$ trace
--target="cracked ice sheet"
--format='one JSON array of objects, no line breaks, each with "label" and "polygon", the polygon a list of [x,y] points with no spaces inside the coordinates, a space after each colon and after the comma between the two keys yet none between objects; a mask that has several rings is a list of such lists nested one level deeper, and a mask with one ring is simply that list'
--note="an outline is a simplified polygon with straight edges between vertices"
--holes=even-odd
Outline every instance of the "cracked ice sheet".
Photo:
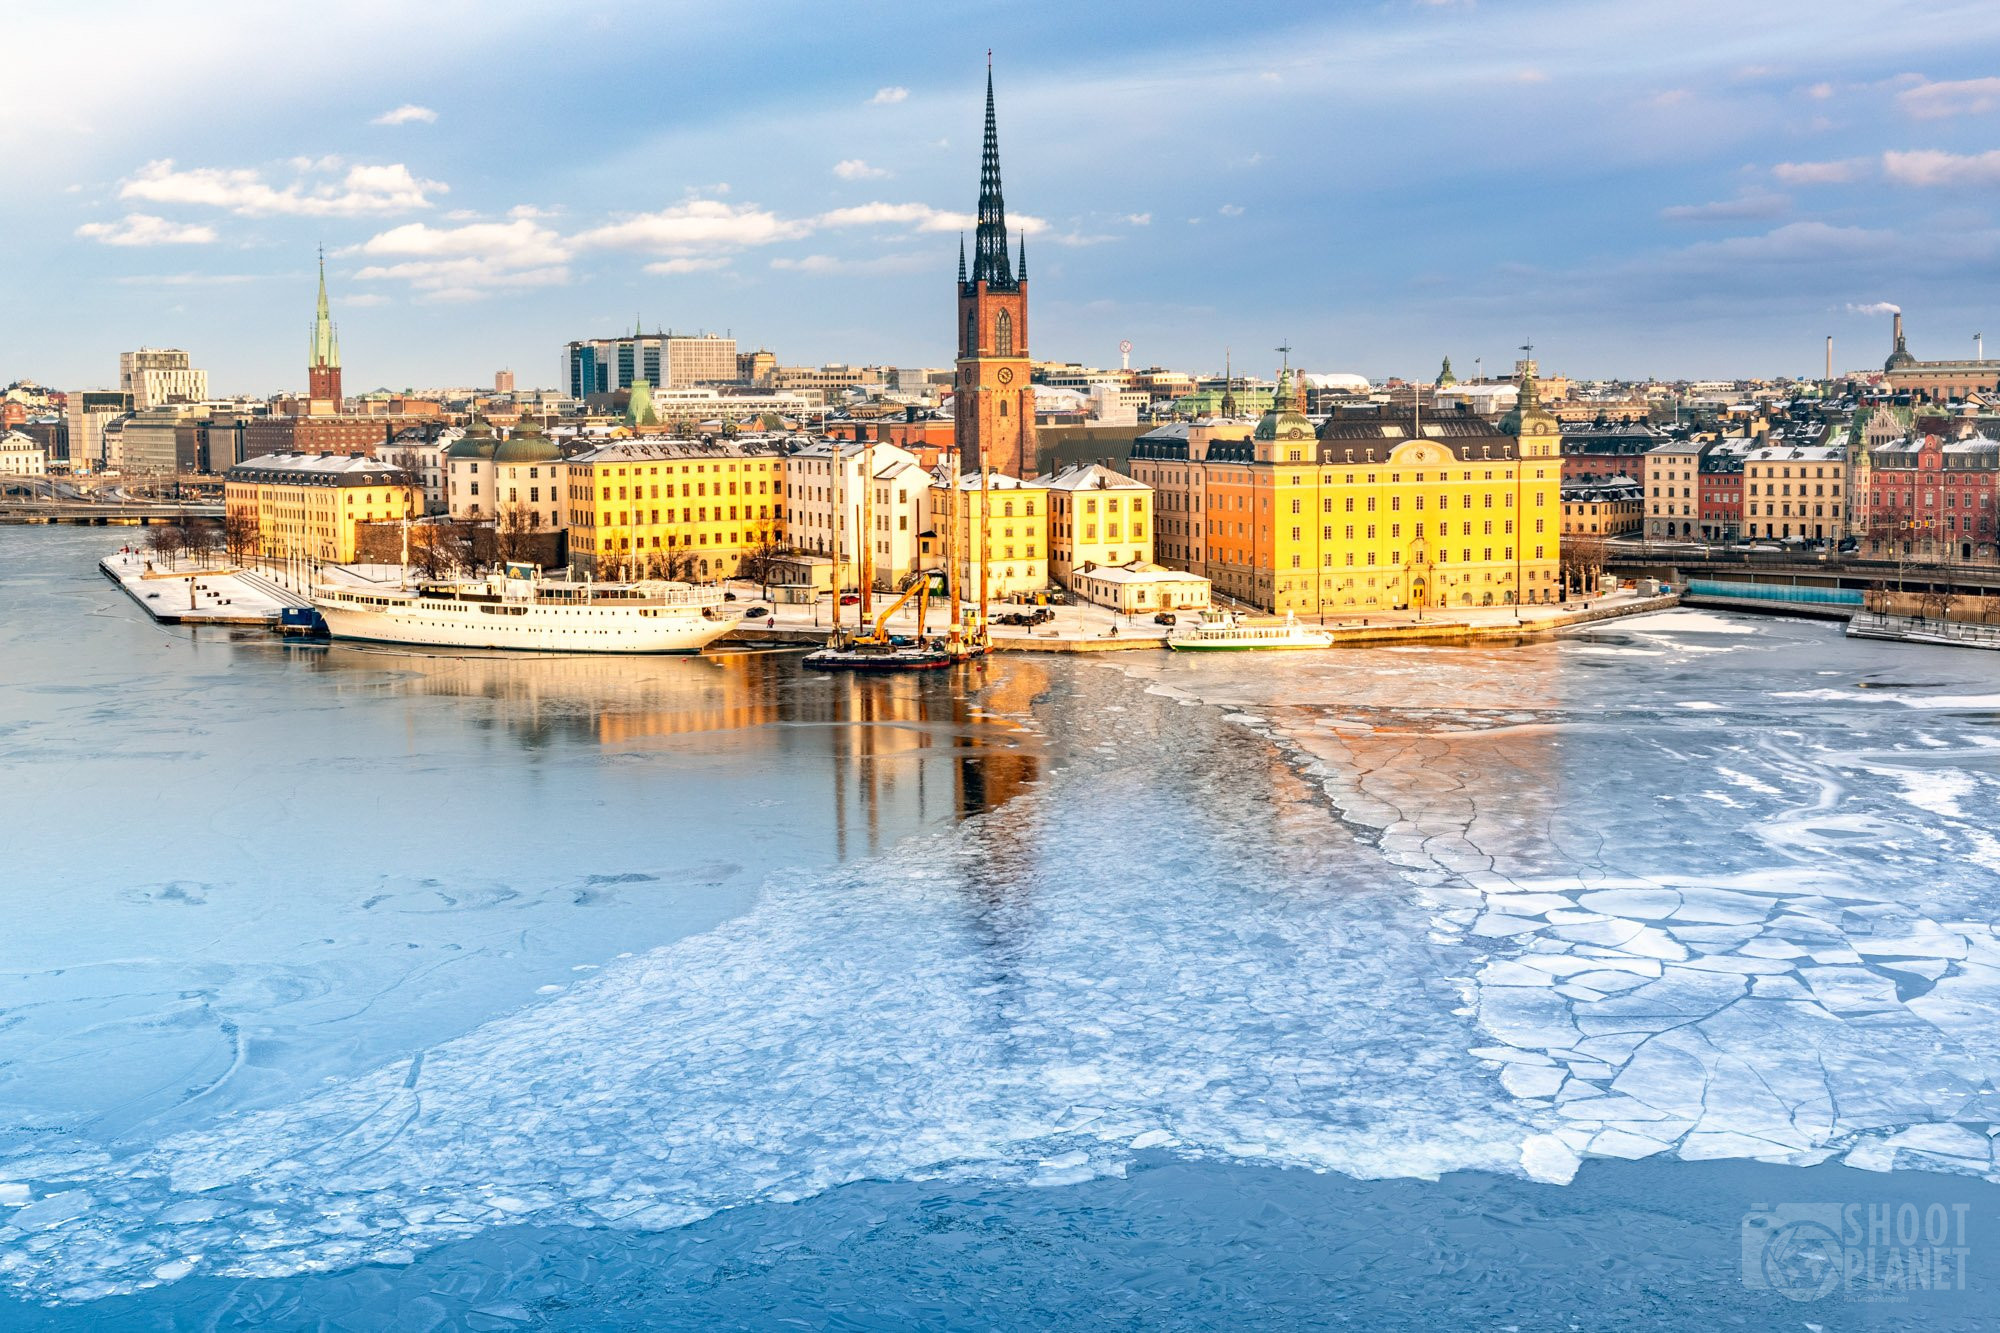
[{"label": "cracked ice sheet", "polygon": [[[0,1280],[41,1295],[76,1300],[194,1273],[261,1276],[402,1260],[421,1247],[512,1221],[664,1229],[743,1202],[795,1200],[854,1179],[952,1176],[1059,1184],[1119,1170],[1142,1148],[1387,1177],[1561,1165],[1562,1153],[1523,1147],[1563,1125],[1502,1093],[1497,1071],[1467,1053],[1475,1035],[1454,982],[1479,964],[1474,944],[1420,945],[1434,906],[1407,893],[1262,742],[1213,721],[1191,728],[1177,708],[1158,704],[1078,723],[1056,779],[991,815],[838,872],[774,880],[750,911],[705,933],[604,967],[542,1003],[307,1097],[166,1139],[126,1162],[36,1181],[37,1212],[0,1214]],[[1165,714],[1173,717],[1177,765],[1164,779],[1150,747]]]},{"label": "cracked ice sheet", "polygon": [[[2000,917],[2000,847],[1987,831],[2000,813],[1988,696],[1968,690],[1966,654],[1885,654],[1817,626],[1681,611],[1594,630],[1587,646],[1564,643],[1506,651],[1438,650],[1428,664],[1359,651],[1216,681],[1186,670],[1162,674],[1166,687],[1227,701],[1291,749],[1340,813],[1418,886],[1475,889],[1475,903],[1434,917],[1432,939],[1468,936],[1491,956],[1470,980],[1469,997],[1507,1089],[1525,1100],[1557,1095],[1563,1117],[1594,1135],[1582,1155],[1748,1156],[1807,1164],[1845,1147],[1869,1160],[1992,1175],[1991,1152],[1968,1151],[2000,1117],[2000,959],[1992,926]],[[1895,1153],[1912,1134],[1970,1126],[1951,1152]],[[1606,661],[1624,643],[1667,652],[1666,665]],[[1545,1166],[1562,1162],[1569,1140],[1540,1140],[1529,1154]],[[1884,699],[1929,713],[1918,737]],[[1661,969],[1653,981],[1615,971],[1639,962]],[[1853,688],[1889,679],[1899,691]]]}]

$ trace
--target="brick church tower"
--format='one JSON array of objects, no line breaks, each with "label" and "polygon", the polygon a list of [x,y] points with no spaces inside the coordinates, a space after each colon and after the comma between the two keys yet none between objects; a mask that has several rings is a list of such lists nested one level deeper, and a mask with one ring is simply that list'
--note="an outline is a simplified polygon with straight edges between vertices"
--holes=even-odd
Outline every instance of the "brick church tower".
[{"label": "brick church tower", "polygon": [[316,314],[310,338],[307,398],[314,412],[339,413],[342,406],[342,385],[337,333],[330,319],[322,250],[319,261],[319,287]]},{"label": "brick church tower", "polygon": [[1023,477],[1035,468],[1034,392],[1030,383],[1025,237],[1021,243],[1018,271],[1010,262],[999,161],[991,66],[989,61],[978,217],[972,265],[969,278],[962,237],[958,279],[958,349],[954,404],[955,438],[964,470],[989,466],[1001,474]]}]

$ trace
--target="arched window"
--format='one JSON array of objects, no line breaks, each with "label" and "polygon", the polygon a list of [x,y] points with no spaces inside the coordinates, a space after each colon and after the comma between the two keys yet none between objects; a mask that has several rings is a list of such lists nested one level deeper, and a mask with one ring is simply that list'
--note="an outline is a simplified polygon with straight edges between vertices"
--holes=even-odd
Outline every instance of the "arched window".
[{"label": "arched window", "polygon": [[1013,325],[1010,312],[1002,310],[996,315],[995,326],[994,351],[996,355],[1011,356],[1014,350]]},{"label": "arched window", "polygon": [[975,354],[978,348],[977,335],[977,315],[975,311],[967,314],[966,320],[964,344],[964,354],[969,356]]}]

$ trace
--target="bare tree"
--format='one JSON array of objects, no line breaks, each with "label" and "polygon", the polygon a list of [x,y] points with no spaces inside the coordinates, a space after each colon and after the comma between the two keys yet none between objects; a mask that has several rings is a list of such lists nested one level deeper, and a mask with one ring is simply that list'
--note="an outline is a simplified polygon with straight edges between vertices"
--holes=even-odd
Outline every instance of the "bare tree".
[{"label": "bare tree", "polygon": [[216,524],[205,521],[192,521],[184,530],[184,545],[190,556],[198,562],[207,562],[222,548],[224,534]]},{"label": "bare tree", "polygon": [[693,551],[682,546],[669,552],[664,562],[665,577],[671,580],[682,582],[693,582],[697,577],[697,559]]},{"label": "bare tree", "polygon": [[517,503],[504,507],[499,513],[496,529],[498,550],[502,559],[511,561],[525,559],[533,553],[531,535],[538,526],[538,515]]},{"label": "bare tree", "polygon": [[222,531],[223,542],[230,556],[241,563],[257,553],[261,538],[260,528],[256,517],[246,511],[236,510],[226,514]]},{"label": "bare tree", "polygon": [[185,534],[176,524],[149,525],[144,540],[145,548],[154,555],[161,564],[171,567],[182,548]]},{"label": "bare tree", "polygon": [[772,576],[774,565],[784,553],[784,548],[780,543],[768,542],[751,551],[742,558],[737,569],[737,577],[763,584],[768,584]]},{"label": "bare tree", "polygon": [[1593,594],[1606,561],[1606,544],[1602,533],[1564,534],[1559,542],[1560,568],[1565,588],[1573,594]]}]

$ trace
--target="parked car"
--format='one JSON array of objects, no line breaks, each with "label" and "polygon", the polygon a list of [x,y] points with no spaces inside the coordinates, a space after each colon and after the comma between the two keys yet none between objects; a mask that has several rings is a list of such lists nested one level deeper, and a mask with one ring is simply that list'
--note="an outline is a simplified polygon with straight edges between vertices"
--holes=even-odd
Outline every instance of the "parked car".
[{"label": "parked car", "polygon": [[845,593],[840,596],[838,605],[845,606],[857,605],[861,599],[857,593]]},{"label": "parked car", "polygon": [[1153,618],[1154,623],[1167,626],[1174,626],[1178,621],[1176,615],[1170,612],[1163,611],[1155,614]]},{"label": "parked car", "polygon": [[760,619],[770,616],[770,609],[762,606],[752,606],[744,612],[744,619]]},{"label": "parked car", "polygon": [[729,591],[725,591],[723,595],[724,602],[732,602],[737,600],[736,593]]}]

